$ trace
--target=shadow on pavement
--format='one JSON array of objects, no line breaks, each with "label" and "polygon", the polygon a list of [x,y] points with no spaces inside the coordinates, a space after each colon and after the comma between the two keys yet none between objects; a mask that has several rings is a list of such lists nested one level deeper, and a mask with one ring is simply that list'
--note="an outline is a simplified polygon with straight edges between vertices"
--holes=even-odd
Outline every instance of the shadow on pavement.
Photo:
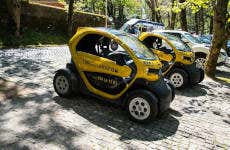
[{"label": "shadow on pavement", "polygon": [[16,83],[18,84],[22,84],[26,87],[29,87],[35,89],[43,85],[41,84],[43,83],[33,83],[34,79],[39,78],[43,68],[51,70],[54,68],[50,66],[51,62],[52,61],[30,58],[30,56],[23,56],[23,50],[20,52],[14,53],[12,52],[8,54],[4,55],[4,51],[0,56],[0,66],[2,71],[1,76],[5,77],[10,78],[12,77],[17,79]]},{"label": "shadow on pavement", "polygon": [[199,84],[198,85],[190,87],[186,87],[185,89],[178,90],[177,89],[176,94],[179,95],[190,97],[194,97],[205,96],[207,94],[207,90],[208,90],[211,88],[205,85]]},{"label": "shadow on pavement", "polygon": [[6,80],[0,77],[0,101],[2,100],[11,98],[19,96],[18,95],[20,90],[22,90],[24,89],[19,86],[10,82],[9,82]]},{"label": "shadow on pavement", "polygon": [[58,110],[57,104],[50,100],[52,94],[49,92],[44,92],[40,94],[33,93],[25,97],[15,97],[5,105],[0,102],[0,149],[31,149],[35,144],[38,146],[53,145],[59,148],[64,149],[77,149],[77,145],[74,144],[72,138],[80,137],[84,135],[84,131],[80,130],[76,128],[70,128],[62,124],[53,118],[54,113]]},{"label": "shadow on pavement", "polygon": [[80,97],[69,100],[64,99],[58,96],[54,97],[54,99],[57,103],[67,109],[72,109],[78,114],[86,119],[92,123],[104,129],[109,131],[120,135],[120,140],[127,140],[134,139],[146,141],[154,141],[164,139],[175,134],[178,128],[180,122],[172,115],[178,116],[182,115],[180,113],[174,110],[169,110],[169,112],[165,114],[156,120],[151,123],[147,124],[140,124],[130,121],[127,116],[125,112],[120,109],[120,107],[117,107],[107,102],[102,101],[97,99],[91,98]]},{"label": "shadow on pavement", "polygon": [[225,119],[223,119],[223,123],[224,122],[230,125],[230,121]]},{"label": "shadow on pavement", "polygon": [[230,87],[230,72],[222,70],[216,70],[216,77],[218,77],[214,79],[215,81],[220,83],[226,86]]}]

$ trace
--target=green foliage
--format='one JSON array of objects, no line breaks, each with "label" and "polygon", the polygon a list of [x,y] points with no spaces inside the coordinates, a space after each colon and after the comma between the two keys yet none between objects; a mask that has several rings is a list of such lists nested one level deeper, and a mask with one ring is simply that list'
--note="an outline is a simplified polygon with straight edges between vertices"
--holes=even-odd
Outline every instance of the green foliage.
[{"label": "green foliage", "polygon": [[63,33],[58,33],[54,31],[36,31],[33,29],[24,29],[20,32],[22,32],[21,37],[15,37],[13,34],[9,33],[8,34],[6,30],[0,30],[0,48],[3,47],[16,47],[32,45],[36,45],[38,46],[54,44],[56,45],[65,44],[67,43],[69,38]]},{"label": "green foliage", "polygon": [[[85,11],[94,13],[105,14],[105,0],[80,0],[75,2],[75,10],[80,11]],[[114,10],[117,10],[117,7],[122,6],[124,6],[125,10],[124,11],[125,14],[124,15],[128,17],[136,14],[140,13],[141,2],[138,0],[108,0],[108,8],[110,4],[112,4],[114,8]]]},{"label": "green foliage", "polygon": [[228,8],[228,23],[230,23],[230,2],[229,0],[228,6],[227,10]]},{"label": "green foliage", "polygon": [[206,10],[211,2],[211,0],[186,0],[185,5],[185,6],[189,6],[193,13],[197,12],[201,9],[199,8],[205,8]]},{"label": "green foliage", "polygon": [[[175,4],[174,7],[170,8],[174,11],[172,12],[178,13],[182,10],[180,9],[188,8],[192,10],[192,13],[194,13],[198,12],[201,8],[212,10],[213,9],[210,9],[210,6],[212,6],[212,0],[186,0],[185,2],[181,3],[177,0],[175,0]],[[165,7],[167,7],[166,5]]]},{"label": "green foliage", "polygon": [[58,2],[65,3],[67,2],[64,0],[58,0]]}]

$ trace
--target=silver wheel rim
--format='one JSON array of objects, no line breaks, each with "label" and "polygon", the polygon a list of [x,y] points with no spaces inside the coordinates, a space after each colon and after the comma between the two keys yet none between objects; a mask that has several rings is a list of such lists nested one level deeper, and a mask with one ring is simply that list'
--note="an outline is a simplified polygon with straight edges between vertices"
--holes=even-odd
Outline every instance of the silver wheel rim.
[{"label": "silver wheel rim", "polygon": [[196,62],[196,67],[199,68],[204,69],[206,60],[205,58],[197,58],[195,62]]},{"label": "silver wheel rim", "polygon": [[183,84],[183,76],[179,73],[173,73],[170,78],[171,82],[173,83],[175,87],[181,87]]},{"label": "silver wheel rim", "polygon": [[69,89],[69,84],[68,79],[64,76],[58,76],[55,81],[55,85],[58,93],[63,94],[67,93]]},{"label": "silver wheel rim", "polygon": [[143,98],[139,97],[135,97],[137,98],[132,99],[129,104],[129,111],[132,116],[136,119],[139,120],[143,120],[149,117],[150,113],[150,106],[148,102],[148,101]]}]

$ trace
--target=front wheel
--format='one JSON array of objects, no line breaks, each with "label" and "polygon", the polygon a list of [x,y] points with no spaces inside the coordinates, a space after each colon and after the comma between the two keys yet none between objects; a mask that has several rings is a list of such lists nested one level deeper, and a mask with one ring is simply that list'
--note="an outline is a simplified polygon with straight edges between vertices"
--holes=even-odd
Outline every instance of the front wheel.
[{"label": "front wheel", "polygon": [[134,91],[129,93],[128,96],[129,94],[127,101],[127,111],[130,118],[132,120],[143,123],[146,122],[148,122],[152,120],[157,117],[158,111],[158,100],[155,96],[154,94],[149,91],[145,90],[136,90]]},{"label": "front wheel", "polygon": [[72,86],[71,75],[68,71],[63,69],[64,70],[58,70],[55,75],[53,81],[53,85],[56,93],[61,97],[66,97],[66,98],[71,96],[73,92]]},{"label": "front wheel", "polygon": [[202,54],[203,55],[199,54],[201,55],[196,56],[195,63],[196,63],[196,67],[204,70],[205,66],[206,59],[206,55]]},{"label": "front wheel", "polygon": [[177,68],[175,69],[170,73],[169,78],[171,82],[172,82],[175,87],[175,88],[180,89],[186,86],[187,86],[188,82],[188,74],[182,69]]}]

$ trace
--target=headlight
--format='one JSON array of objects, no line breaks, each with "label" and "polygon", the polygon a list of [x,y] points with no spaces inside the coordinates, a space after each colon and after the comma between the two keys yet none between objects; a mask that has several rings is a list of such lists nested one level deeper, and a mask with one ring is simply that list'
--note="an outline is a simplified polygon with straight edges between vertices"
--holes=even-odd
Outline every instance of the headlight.
[{"label": "headlight", "polygon": [[148,68],[147,71],[147,73],[154,74],[159,74],[160,69],[156,69]]},{"label": "headlight", "polygon": [[157,69],[149,68],[147,70],[147,74],[148,76],[158,78],[162,76],[162,74],[161,69]]},{"label": "headlight", "polygon": [[189,61],[193,62],[191,61],[193,61],[192,57],[183,56],[183,59]]}]

